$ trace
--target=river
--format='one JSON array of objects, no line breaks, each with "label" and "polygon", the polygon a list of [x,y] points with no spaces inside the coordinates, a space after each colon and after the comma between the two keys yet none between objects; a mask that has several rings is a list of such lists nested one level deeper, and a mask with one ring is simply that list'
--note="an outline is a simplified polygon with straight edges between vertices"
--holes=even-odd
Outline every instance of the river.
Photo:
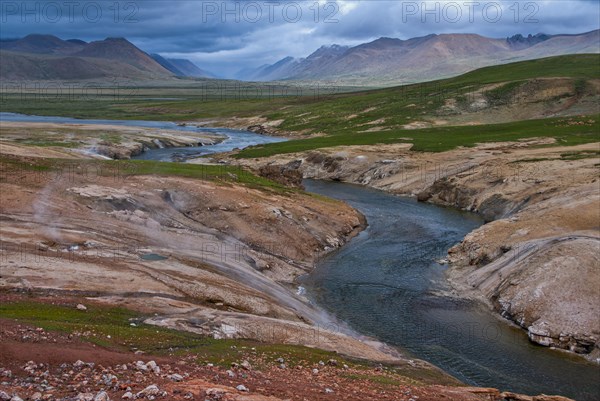
[{"label": "river", "polygon": [[230,151],[236,148],[242,149],[248,146],[285,141],[285,139],[253,133],[248,131],[222,128],[199,127],[192,125],[181,126],[173,122],[126,120],[89,120],[64,117],[39,116],[0,112],[0,121],[28,122],[67,124],[103,125],[128,126],[189,132],[203,132],[220,135],[225,138],[222,142],[209,146],[153,149],[134,157],[134,159],[168,161],[185,160],[210,154]]},{"label": "river", "polygon": [[[445,267],[435,261],[445,256],[448,248],[461,241],[467,233],[483,224],[482,219],[474,214],[422,203],[363,187],[347,184],[307,180],[305,184],[309,191],[346,201],[365,215],[369,224],[368,228],[341,249],[329,255],[320,262],[314,272],[302,278],[301,283],[312,301],[346,323],[355,330],[402,349],[417,358],[427,360],[466,383],[528,394],[558,394],[584,401],[600,400],[600,367],[573,355],[529,343],[524,331],[511,325],[480,305],[450,296],[444,274]],[[183,154],[189,157],[282,140],[243,131],[215,128],[182,127],[170,122],[85,120],[56,117],[40,117],[1,113],[0,119],[4,121],[26,121],[59,123],[124,125],[187,131],[194,130],[226,135],[228,139],[218,145],[195,148],[154,149],[143,154],[140,158],[170,161]]]},{"label": "river", "polygon": [[428,361],[468,384],[530,394],[557,394],[571,397],[581,401],[596,401],[600,399],[600,367],[579,357],[530,343],[524,331],[499,318],[482,305],[450,296],[444,274],[445,267],[435,261],[445,256],[448,248],[461,241],[466,234],[483,223],[479,217],[473,214],[428,204],[355,185],[307,180],[305,186],[308,191],[345,201],[364,214],[369,224],[368,228],[340,250],[323,259],[315,271],[302,280],[310,299],[358,331],[405,350],[415,357]]}]

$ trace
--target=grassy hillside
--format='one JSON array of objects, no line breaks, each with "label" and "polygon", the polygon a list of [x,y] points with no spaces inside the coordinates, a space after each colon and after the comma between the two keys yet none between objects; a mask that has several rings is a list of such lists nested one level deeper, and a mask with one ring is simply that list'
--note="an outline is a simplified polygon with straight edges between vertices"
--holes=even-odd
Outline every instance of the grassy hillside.
[{"label": "grassy hillside", "polygon": [[[545,77],[567,77],[571,79],[573,87],[586,84],[589,79],[600,79],[600,55],[586,55],[582,56],[558,57],[491,67],[475,71],[456,78],[413,85],[356,93],[344,94],[317,101],[300,99],[285,107],[267,114],[270,119],[277,120],[284,119],[281,129],[311,133],[321,132],[329,135],[365,131],[375,126],[379,129],[395,129],[434,114],[449,99],[469,98],[470,94],[487,85],[502,82],[510,83]],[[513,85],[511,89],[517,94],[521,87]],[[512,101],[512,97],[507,95],[506,102]]]},{"label": "grassy hillside", "polygon": [[520,80],[536,78],[555,77],[588,78],[600,78],[600,54],[585,54],[583,55],[572,55],[552,57],[520,62],[498,66],[487,67],[476,70],[446,81],[459,84],[488,83],[503,82],[511,80]]},{"label": "grassy hillside", "polygon": [[339,146],[404,143],[413,143],[412,150],[419,151],[439,152],[453,149],[459,146],[471,147],[478,143],[515,141],[523,139],[539,137],[548,137],[555,138],[557,145],[569,146],[600,141],[600,115],[565,118],[558,118],[538,120],[529,120],[509,123],[478,126],[459,126],[411,130],[381,132],[365,134],[354,134],[327,136],[278,143],[273,146],[269,145],[251,148],[241,151],[236,157],[243,158],[250,158],[270,156],[277,154],[292,153],[328,147]]}]

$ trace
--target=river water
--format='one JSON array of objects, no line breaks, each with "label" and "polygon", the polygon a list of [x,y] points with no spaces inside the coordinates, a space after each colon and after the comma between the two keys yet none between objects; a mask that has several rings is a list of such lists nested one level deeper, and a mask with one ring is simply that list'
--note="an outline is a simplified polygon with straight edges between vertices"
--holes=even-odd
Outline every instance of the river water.
[{"label": "river water", "polygon": [[341,249],[323,259],[314,272],[302,279],[309,298],[356,330],[407,351],[415,357],[429,361],[464,382],[474,385],[530,394],[557,394],[571,397],[581,401],[600,401],[600,367],[575,356],[533,344],[528,339],[524,331],[505,322],[477,304],[447,296],[448,287],[444,275],[445,267],[435,262],[453,245],[461,241],[466,234],[483,223],[477,215],[423,203],[355,185],[306,180],[306,190],[345,201],[364,214],[369,224],[367,229]]},{"label": "river water", "polygon": [[[502,390],[533,394],[545,393],[568,396],[580,401],[600,401],[600,366],[585,361],[581,358],[530,343],[523,331],[498,318],[488,310],[476,304],[445,295],[448,289],[444,274],[445,267],[435,261],[445,256],[448,248],[462,240],[467,233],[484,223],[477,215],[418,202],[367,188],[348,184],[308,180],[304,183],[309,191],[346,201],[365,215],[369,224],[368,228],[342,248],[323,259],[313,273],[303,278],[302,283],[312,301],[349,325],[355,330],[402,349],[417,358],[427,360],[464,382],[472,385],[496,387]],[[0,121],[50,122],[54,123],[123,125],[186,131],[208,132],[226,135],[227,139],[218,145],[201,147],[154,149],[140,155],[142,159],[170,161],[284,140],[243,131],[217,128],[182,127],[170,122],[95,120],[83,120],[70,118],[28,116],[10,113],[0,113]]]}]

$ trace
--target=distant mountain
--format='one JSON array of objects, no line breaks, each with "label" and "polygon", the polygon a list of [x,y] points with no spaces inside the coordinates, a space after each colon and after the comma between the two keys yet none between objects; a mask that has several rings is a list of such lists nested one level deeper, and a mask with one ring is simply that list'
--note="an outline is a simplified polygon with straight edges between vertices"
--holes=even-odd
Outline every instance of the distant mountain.
[{"label": "distant mountain", "polygon": [[[321,47],[305,58],[286,57],[273,64],[267,64],[253,69],[245,68],[236,75],[237,79],[256,81],[291,80],[315,80],[334,81],[342,85],[392,85],[424,81],[454,76],[482,67],[524,60],[567,54],[600,53],[600,29],[588,33],[572,35],[516,35],[502,39],[489,38],[474,34],[434,34],[406,40],[385,37],[353,47],[334,45]],[[0,80],[96,79],[125,78],[132,80],[161,80],[179,77],[198,77],[215,78],[212,74],[203,70],[190,61],[183,59],[168,59],[158,55],[149,55],[124,38],[109,38],[88,43],[78,39],[63,40],[53,35],[32,34],[20,39],[0,40]]]},{"label": "distant mountain", "polygon": [[527,48],[547,40],[551,38],[551,36],[543,34],[529,35],[527,38],[520,34],[518,34],[508,38],[507,37],[507,42],[510,47],[515,50],[519,50]]},{"label": "distant mountain", "polygon": [[101,41],[96,41],[88,43],[82,50],[72,55],[79,57],[101,58],[102,59],[117,60],[132,65],[140,70],[159,75],[171,75],[169,71],[160,65],[147,54],[138,48],[130,42],[123,38],[108,38]]},{"label": "distant mountain", "polygon": [[170,62],[183,72],[184,76],[191,77],[212,78],[216,78],[216,75],[213,74],[200,68],[189,60],[185,59],[168,59]]},{"label": "distant mountain", "polygon": [[346,46],[333,45],[329,46],[323,46],[303,60],[290,57],[286,57],[271,65],[264,65],[256,69],[252,70],[245,69],[238,72],[236,78],[247,80],[265,81],[278,80],[304,75],[317,74],[321,67],[341,56],[345,52],[350,48]]},{"label": "distant mountain", "polygon": [[41,54],[70,55],[82,50],[85,46],[85,42],[74,42],[73,40],[65,41],[53,35],[47,35],[31,34],[24,38],[8,42],[2,42],[1,45],[2,50],[6,50],[18,52]]},{"label": "distant mountain", "polygon": [[160,57],[152,57],[124,38],[109,38],[88,43],[78,39],[63,40],[55,36],[33,34],[17,40],[5,40],[0,42],[0,80],[50,80],[127,78],[133,80],[169,79],[175,76],[207,77],[212,75],[203,71],[187,60],[167,60]]},{"label": "distant mountain", "polygon": [[266,64],[255,70],[249,69],[243,70],[238,73],[239,78],[250,80],[263,81],[277,80],[292,76],[295,68],[298,65],[299,61],[292,57],[287,57],[271,65]]},{"label": "distant mountain", "polygon": [[98,59],[82,57],[47,55],[43,54],[21,53],[2,50],[0,54],[0,79],[12,81],[29,80],[88,80],[97,79],[108,80],[116,78],[121,78],[131,80],[142,80],[167,79],[172,75],[168,73],[155,74],[140,70],[132,65],[116,60]]},{"label": "distant mountain", "polygon": [[203,70],[189,60],[185,59],[167,59],[163,57],[158,54],[152,54],[151,57],[158,63],[162,66],[170,71],[177,76],[182,77],[211,78],[217,78],[211,73]]},{"label": "distant mountain", "polygon": [[78,44],[83,46],[87,45],[87,42],[84,41],[79,39],[69,39],[66,41],[74,44]]},{"label": "distant mountain", "polygon": [[168,60],[164,58],[158,54],[151,54],[150,56],[159,64],[166,69],[173,73],[174,75],[179,76],[184,76],[183,72],[181,71],[174,65]]},{"label": "distant mountain", "polygon": [[395,84],[428,80],[453,76],[481,67],[517,61],[558,55],[600,52],[600,30],[576,35],[550,35],[540,34],[527,36],[517,35],[504,39],[493,39],[474,34],[452,34],[432,35],[404,40],[392,38],[382,38],[350,48],[336,45],[322,47],[304,59],[298,59],[287,57],[271,65],[264,65],[254,70],[245,70],[238,73],[237,79],[264,81],[277,80],[333,80],[349,84]]}]

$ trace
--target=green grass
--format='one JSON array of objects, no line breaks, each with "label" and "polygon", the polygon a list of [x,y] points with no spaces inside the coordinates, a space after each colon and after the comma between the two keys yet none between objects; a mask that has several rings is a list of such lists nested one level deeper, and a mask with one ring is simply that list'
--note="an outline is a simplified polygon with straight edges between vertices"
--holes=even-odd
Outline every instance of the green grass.
[{"label": "green grass", "polygon": [[[103,346],[108,346],[118,349],[141,349],[147,352],[158,353],[165,353],[175,346],[188,348],[202,345],[198,337],[188,333],[169,330],[139,323],[139,315],[122,308],[108,307],[88,306],[88,310],[84,312],[78,310],[74,307],[24,301],[24,302],[6,303],[0,304],[0,317],[23,321],[50,331],[55,331],[65,333],[81,333],[84,340]],[[134,321],[138,323],[135,328],[129,324]]]},{"label": "green grass", "polygon": [[104,133],[100,135],[100,139],[105,142],[112,144],[119,144],[123,141],[122,140],[121,136],[118,134],[114,134]]},{"label": "green grass", "polygon": [[80,146],[80,143],[76,142],[57,141],[43,140],[27,139],[29,140],[20,140],[14,141],[17,143],[30,146],[45,147],[50,147],[71,148],[76,148]]},{"label": "green grass", "polygon": [[489,102],[493,105],[503,105],[509,103],[514,97],[516,91],[520,88],[524,81],[513,81],[500,86],[494,89],[487,91],[485,95]]},{"label": "green grass", "polygon": [[600,66],[600,55],[596,54],[585,54],[581,55],[570,55],[551,57],[477,69],[452,80],[458,84],[478,83],[485,84],[504,82],[508,80],[514,81],[537,78],[558,77],[583,78],[598,78]]},{"label": "green grass", "polygon": [[2,172],[5,172],[18,169],[19,170],[39,172],[51,171],[52,169],[51,163],[47,161],[39,160],[33,160],[29,162],[24,161],[17,158],[6,155],[0,155],[0,167]]},{"label": "green grass", "polygon": [[[80,118],[163,120],[169,121],[266,115],[271,119],[286,118],[283,128],[297,131],[303,129],[320,130],[329,134],[346,129],[345,117],[355,113],[360,113],[351,126],[385,117],[390,119],[389,125],[409,123],[411,118],[440,106],[446,98],[459,96],[481,86],[493,83],[518,81],[548,77],[567,77],[577,80],[578,87],[585,84],[585,80],[600,77],[600,55],[569,55],[515,63],[484,68],[453,78],[418,84],[357,92],[347,92],[351,88],[319,87],[299,88],[277,84],[242,84],[230,81],[201,84],[186,89],[169,87],[143,88],[121,88],[117,97],[109,87],[101,95],[90,98],[75,96],[64,101],[57,101],[5,91],[1,103],[3,111],[42,115],[70,116]],[[183,99],[174,101],[152,100],[153,97],[172,97]],[[374,108],[372,112],[362,113],[365,109]],[[278,86],[277,91],[272,91],[271,86]],[[414,102],[415,107],[405,108]]]},{"label": "green grass", "polygon": [[[270,156],[277,154],[298,152],[333,146],[402,143],[413,143],[413,151],[440,152],[450,150],[460,146],[471,147],[478,143],[514,141],[539,137],[547,137],[556,139],[556,145],[570,146],[600,141],[600,116],[583,116],[579,117],[521,121],[512,123],[476,126],[448,127],[413,130],[393,130],[385,132],[379,132],[320,137],[291,141],[248,148],[240,152],[236,157],[243,158],[254,158]],[[583,124],[570,124],[574,122],[582,122]]]},{"label": "green grass", "polygon": [[149,175],[174,176],[226,183],[237,183],[258,189],[267,190],[279,193],[288,193],[293,192],[293,190],[275,182],[253,174],[247,170],[238,166],[222,165],[202,165],[186,163],[180,163],[164,162],[141,160],[131,160],[127,161],[111,161],[103,162],[109,165],[113,163],[121,164],[127,168],[131,175]]},{"label": "green grass", "polygon": [[157,120],[166,121],[185,120],[208,117],[214,118],[241,115],[255,115],[275,107],[280,107],[297,98],[309,99],[357,89],[353,87],[324,86],[320,83],[303,83],[301,87],[296,83],[261,83],[215,80],[196,80],[176,86],[159,83],[155,86],[113,87],[104,85],[90,86],[96,91],[78,89],[77,84],[65,83],[70,89],[67,95],[59,90],[56,94],[52,92],[54,85],[46,89],[42,83],[38,90],[35,84],[23,85],[25,89],[11,89],[11,85],[6,85],[0,93],[0,104],[2,111],[47,116],[64,116],[78,118],[90,118],[120,120]]},{"label": "green grass", "polygon": [[79,333],[83,340],[106,347],[122,350],[142,350],[147,353],[160,355],[165,354],[181,355],[192,354],[196,355],[200,363],[209,362],[228,367],[233,362],[240,362],[241,355],[254,348],[272,357],[272,361],[279,357],[284,357],[290,363],[302,361],[315,362],[334,358],[336,353],[294,345],[268,344],[250,340],[218,340],[188,332],[163,328],[142,323],[147,316],[124,308],[94,305],[86,302],[87,311],[79,311],[72,305],[56,305],[31,301],[21,301],[19,302],[6,302],[0,305],[0,317],[16,320],[52,331],[64,333]]}]

